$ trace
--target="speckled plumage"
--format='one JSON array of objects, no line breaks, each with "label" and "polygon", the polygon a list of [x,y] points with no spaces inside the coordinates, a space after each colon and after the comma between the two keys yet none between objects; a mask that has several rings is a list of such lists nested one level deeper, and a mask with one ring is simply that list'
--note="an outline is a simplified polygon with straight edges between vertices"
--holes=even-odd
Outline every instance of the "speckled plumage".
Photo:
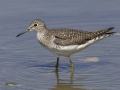
[{"label": "speckled plumage", "polygon": [[70,59],[70,55],[71,55],[84,49],[95,42],[96,42],[107,37],[111,36],[114,32],[108,32],[113,29],[115,28],[113,27],[112,27],[105,29],[93,31],[86,31],[71,29],[66,28],[54,29],[48,29],[45,24],[42,20],[37,19],[33,21],[28,28],[28,29],[17,35],[17,37],[25,33],[25,32],[32,31],[36,31],[37,33],[37,38],[40,44],[48,50],[58,55],[59,56],[64,56],[69,58],[71,65],[72,63],[72,61]]}]

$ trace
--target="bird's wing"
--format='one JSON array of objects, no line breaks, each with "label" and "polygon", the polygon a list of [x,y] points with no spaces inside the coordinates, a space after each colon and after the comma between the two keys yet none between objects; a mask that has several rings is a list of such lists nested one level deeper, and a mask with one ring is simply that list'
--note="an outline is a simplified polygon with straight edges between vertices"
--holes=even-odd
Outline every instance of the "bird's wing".
[{"label": "bird's wing", "polygon": [[91,32],[78,30],[69,29],[65,28],[66,29],[61,29],[57,30],[57,29],[50,31],[51,33],[55,33],[53,34],[55,39],[54,38],[54,43],[58,45],[66,46],[71,45],[80,45],[85,43],[90,40],[102,35],[103,34],[108,34],[105,32],[107,32],[113,29],[113,27],[109,28],[101,30]]}]

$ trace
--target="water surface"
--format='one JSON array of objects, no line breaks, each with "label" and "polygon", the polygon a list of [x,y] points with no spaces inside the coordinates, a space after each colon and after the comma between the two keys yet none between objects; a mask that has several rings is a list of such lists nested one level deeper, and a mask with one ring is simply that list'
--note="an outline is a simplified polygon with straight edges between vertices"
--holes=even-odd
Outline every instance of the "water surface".
[{"label": "water surface", "polygon": [[[60,64],[58,72],[54,72],[54,68],[56,61],[56,55],[53,54],[46,50],[40,45],[36,39],[36,32],[30,32],[23,35],[18,38],[15,36],[27,28],[32,20],[36,19],[40,19],[44,20],[48,28],[58,28],[62,27],[78,29],[85,30],[94,30],[106,28],[114,26],[115,27],[114,32],[120,32],[120,9],[119,0],[114,1],[110,0],[103,1],[103,0],[98,1],[94,0],[75,0],[77,1],[72,0],[68,0],[64,1],[64,0],[57,1],[53,0],[49,1],[45,0],[37,0],[33,1],[27,0],[22,0],[18,1],[14,0],[9,1],[5,0],[0,2],[0,31],[1,29],[0,38],[0,89],[3,90],[119,90],[120,88],[120,58],[120,42],[119,40],[120,36],[115,35],[94,44],[89,47],[81,52],[75,54],[71,56],[73,62],[75,66],[75,71],[70,73],[69,61],[64,57],[60,57]],[[85,61],[92,58],[97,58],[97,61],[93,62]],[[15,83],[10,86],[5,83]]]}]

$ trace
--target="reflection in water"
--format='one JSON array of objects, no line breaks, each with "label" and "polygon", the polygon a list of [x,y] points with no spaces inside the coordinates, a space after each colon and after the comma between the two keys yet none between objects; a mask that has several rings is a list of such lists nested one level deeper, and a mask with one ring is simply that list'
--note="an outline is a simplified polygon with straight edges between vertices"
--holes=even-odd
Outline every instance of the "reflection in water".
[{"label": "reflection in water", "polygon": [[[62,83],[63,80],[59,79],[59,75],[58,71],[55,71],[57,82],[54,89],[53,87],[51,90],[87,90],[82,88],[76,88],[72,86],[74,86],[73,83],[74,85],[73,81],[74,77],[74,72],[70,72],[70,81],[66,81],[66,84],[64,79],[64,83],[63,81]],[[84,85],[80,85],[78,86],[82,86]]]}]

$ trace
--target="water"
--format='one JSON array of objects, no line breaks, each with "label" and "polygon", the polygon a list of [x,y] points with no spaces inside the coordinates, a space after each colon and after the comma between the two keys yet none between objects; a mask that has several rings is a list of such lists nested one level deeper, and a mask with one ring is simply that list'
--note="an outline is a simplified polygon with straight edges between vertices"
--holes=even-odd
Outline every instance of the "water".
[{"label": "water", "polygon": [[[120,42],[119,40],[120,36],[115,36],[115,35],[94,44],[89,47],[81,52],[72,55],[72,60],[75,65],[75,71],[71,73],[68,59],[61,56],[60,61],[59,71],[55,73],[53,69],[56,62],[56,55],[53,54],[44,49],[42,46],[40,46],[36,39],[36,32],[30,32],[23,35],[18,38],[15,36],[27,28],[31,21],[38,18],[44,20],[48,28],[58,28],[62,27],[79,29],[86,30],[93,30],[107,28],[113,26],[115,27],[114,31],[119,32],[120,27],[119,22],[120,24],[120,9],[119,0],[114,1],[110,0],[102,1],[104,0],[95,1],[97,0],[78,0],[74,1],[72,0],[68,0],[64,1],[64,0],[57,1],[53,0],[49,1],[45,0],[36,0],[32,1],[28,0],[22,0],[18,1],[14,0],[6,1],[8,0],[2,0],[0,4],[0,31],[1,29],[0,38],[0,89],[3,90],[119,90],[120,88],[120,58]],[[92,59],[97,59],[97,61],[89,61],[92,57]]]}]

